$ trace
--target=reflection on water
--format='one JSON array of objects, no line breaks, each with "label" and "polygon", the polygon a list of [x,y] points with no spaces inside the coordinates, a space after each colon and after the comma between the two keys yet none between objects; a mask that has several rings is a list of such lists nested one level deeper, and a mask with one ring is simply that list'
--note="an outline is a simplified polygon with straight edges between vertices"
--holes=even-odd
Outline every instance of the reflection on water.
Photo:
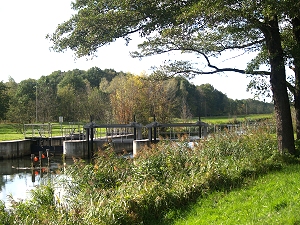
[{"label": "reflection on water", "polygon": [[[39,162],[34,163],[34,168],[32,168],[32,162],[29,156],[23,158],[11,160],[0,160],[0,198],[5,204],[8,208],[10,204],[9,200],[9,196],[12,196],[14,200],[18,201],[30,197],[30,191],[36,187],[42,184],[46,184],[55,174],[58,169],[62,168],[63,164],[62,157],[60,156],[49,158],[51,159],[46,158],[42,160],[42,167],[40,167]],[[68,164],[72,164],[73,160],[68,160],[64,162],[68,165]]]}]

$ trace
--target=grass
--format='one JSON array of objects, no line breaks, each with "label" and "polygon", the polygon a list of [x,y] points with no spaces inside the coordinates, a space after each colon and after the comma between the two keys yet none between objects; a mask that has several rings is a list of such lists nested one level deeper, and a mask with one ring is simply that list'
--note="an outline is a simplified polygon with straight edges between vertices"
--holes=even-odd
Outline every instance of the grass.
[{"label": "grass", "polygon": [[[273,114],[247,114],[249,115],[227,116],[220,116],[202,117],[200,118],[202,122],[206,122],[206,123],[214,125],[215,124],[226,124],[241,123],[253,121],[258,121],[275,118]],[[174,119],[173,123],[179,123],[186,122],[193,123],[199,120],[199,118],[195,117],[196,118],[188,119],[184,119],[186,120],[180,119]]]},{"label": "grass", "polygon": [[[24,124],[4,123],[0,123],[0,141],[19,140],[21,140],[25,138],[23,132],[24,128]],[[61,136],[62,134],[61,127],[59,123],[51,123],[52,129],[51,128],[52,136]],[[78,134],[78,125],[71,125],[68,123],[63,123],[62,126],[63,132],[69,132],[69,134],[73,128]],[[38,132],[39,128],[37,125],[34,129],[34,136],[38,136],[39,134]],[[27,136],[31,137],[32,136],[32,132],[31,128],[28,128],[27,135]],[[82,132],[83,127],[82,123],[79,127]],[[47,136],[49,136],[47,130],[43,131],[46,132]]]},{"label": "grass", "polygon": [[[39,137],[39,131],[42,130],[43,135],[48,137],[53,136],[51,137],[59,136],[63,136],[68,135],[72,133],[78,134],[83,132],[83,126],[85,125],[84,123],[72,124],[67,123],[63,123],[62,126],[58,123],[51,123],[51,131],[49,135],[48,128],[48,124],[39,124],[33,127],[33,131],[32,132],[32,127],[28,126],[26,129],[26,137]],[[17,140],[21,140],[25,138],[23,132],[24,128],[24,124],[14,124],[10,123],[6,124],[0,123],[0,141]],[[97,137],[104,137],[106,132],[106,128],[97,128]],[[39,125],[40,125],[44,125],[43,130]]]},{"label": "grass", "polygon": [[7,124],[0,124],[0,141],[17,140],[24,139],[24,136],[20,129],[20,126],[18,124],[14,124],[11,123]]},{"label": "grass", "polygon": [[222,116],[218,117],[219,116],[213,117],[204,117],[200,120],[209,124],[218,124],[237,123],[242,123],[252,121],[258,121],[267,119],[271,119],[273,118],[273,114],[252,114],[250,115],[229,116],[227,117]]},{"label": "grass", "polygon": [[214,192],[206,197],[198,200],[196,204],[191,207],[187,210],[174,212],[178,217],[173,224],[178,225],[190,225],[199,224],[203,225],[208,224],[292,224],[290,225],[300,224],[300,172],[300,164],[284,166],[282,170],[263,175],[256,180],[251,180],[252,183],[227,193],[227,191],[220,191]]}]

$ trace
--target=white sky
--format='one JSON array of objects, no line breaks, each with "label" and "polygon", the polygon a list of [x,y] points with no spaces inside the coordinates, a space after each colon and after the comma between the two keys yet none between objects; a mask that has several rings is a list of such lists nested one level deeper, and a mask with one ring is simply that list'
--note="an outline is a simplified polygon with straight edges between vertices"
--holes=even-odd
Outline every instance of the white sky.
[{"label": "white sky", "polygon": [[[129,46],[125,46],[125,41],[121,40],[99,49],[98,53],[98,57],[88,61],[84,58],[74,60],[73,52],[57,53],[49,50],[51,43],[44,37],[49,33],[53,33],[58,24],[63,22],[69,19],[72,13],[70,0],[16,0],[12,1],[4,0],[0,0],[0,25],[1,29],[0,42],[0,80],[6,82],[10,76],[17,82],[30,78],[37,79],[43,75],[49,75],[53,72],[58,70],[65,71],[76,69],[88,70],[90,68],[95,66],[101,69],[114,69],[117,71],[130,72],[138,75],[142,72],[150,73],[150,66],[159,66],[163,61],[175,56],[172,55],[154,56],[140,60],[131,58],[129,52],[137,49],[138,40],[132,42]],[[245,90],[250,80],[245,75],[232,73],[219,75],[201,75],[191,81],[196,85],[205,83],[209,83],[232,99],[238,99],[253,98],[253,95]],[[240,69],[244,69],[246,60],[236,58],[230,62]],[[231,63],[227,61],[217,65],[221,67],[229,67]]]}]

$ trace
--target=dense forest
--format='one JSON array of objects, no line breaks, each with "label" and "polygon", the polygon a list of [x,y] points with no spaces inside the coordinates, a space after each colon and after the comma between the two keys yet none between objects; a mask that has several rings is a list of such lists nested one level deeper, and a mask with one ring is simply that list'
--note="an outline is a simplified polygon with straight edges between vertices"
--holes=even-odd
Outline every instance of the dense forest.
[{"label": "dense forest", "polygon": [[149,123],[154,114],[158,122],[169,122],[174,118],[180,118],[185,119],[193,117],[220,116],[230,116],[246,114],[267,113],[273,112],[273,104],[250,99],[240,100],[232,100],[209,84],[204,84],[196,86],[183,77],[164,78],[154,75],[142,75],[138,76],[109,69],[101,70],[100,68],[94,67],[86,71],[76,69],[66,72],[56,71],[47,76],[42,76],[38,80],[32,79],[26,79],[17,84],[11,77],[7,83],[0,82],[0,119],[9,122],[18,123],[49,122],[58,121],[59,116],[63,116],[64,121],[89,121],[92,117],[96,122],[107,123],[127,123],[132,122],[135,116],[136,121],[144,124]]}]

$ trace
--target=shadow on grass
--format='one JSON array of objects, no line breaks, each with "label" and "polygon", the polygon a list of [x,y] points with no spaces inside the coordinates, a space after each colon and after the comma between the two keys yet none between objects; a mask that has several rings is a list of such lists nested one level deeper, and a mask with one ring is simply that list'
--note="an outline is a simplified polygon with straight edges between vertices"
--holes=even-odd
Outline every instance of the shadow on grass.
[{"label": "shadow on grass", "polygon": [[[220,176],[216,179],[208,181],[208,187],[206,187],[206,190],[197,190],[193,193],[187,198],[181,201],[175,206],[168,211],[161,211],[160,213],[148,215],[148,216],[143,218],[143,224],[148,225],[156,224],[157,225],[170,225],[179,219],[186,218],[194,209],[195,204],[203,199],[207,197],[214,192],[218,191],[219,192],[228,193],[232,191],[242,189],[240,188],[250,187],[257,178],[271,172],[274,172],[282,170],[282,166],[279,164],[277,165],[272,165],[269,167],[263,167],[257,171],[246,170],[242,171],[241,176],[233,179],[225,176]],[[290,164],[299,163],[296,159],[295,161],[289,161]]]}]

